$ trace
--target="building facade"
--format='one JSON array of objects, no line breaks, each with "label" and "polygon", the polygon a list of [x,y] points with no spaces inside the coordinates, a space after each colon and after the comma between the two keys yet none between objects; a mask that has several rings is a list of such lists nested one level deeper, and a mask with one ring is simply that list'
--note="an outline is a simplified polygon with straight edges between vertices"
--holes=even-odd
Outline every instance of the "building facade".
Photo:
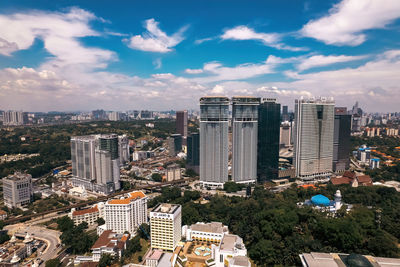
[{"label": "building facade", "polygon": [[104,213],[106,225],[106,230],[111,230],[117,233],[123,233],[127,231],[132,234],[134,234],[142,223],[147,223],[147,197],[143,192],[139,191],[135,191],[130,193],[126,196],[119,199],[112,199],[106,202],[104,209],[105,213]]},{"label": "building facade", "polygon": [[8,110],[10,111],[4,111],[3,114],[3,125],[8,126],[13,126],[24,125],[26,122],[27,124],[27,114],[21,111],[14,111]]},{"label": "building facade", "polygon": [[169,154],[171,156],[175,156],[182,151],[182,149],[183,139],[181,134],[173,134],[168,138],[168,142]]},{"label": "building facade", "polygon": [[206,186],[211,186],[222,187],[224,183],[228,181],[228,145],[229,111],[229,99],[226,97],[202,97],[200,100],[200,182]]},{"label": "building facade", "polygon": [[187,140],[187,168],[192,169],[197,173],[199,173],[200,159],[200,137],[199,133],[192,133],[188,135]]},{"label": "building facade", "polygon": [[324,98],[316,99],[312,98],[310,99],[300,99],[295,101],[295,131],[294,154],[294,164],[296,171],[296,177],[306,180],[311,180],[318,178],[326,177],[330,176],[332,171],[333,153],[334,119],[334,100]]},{"label": "building facade", "polygon": [[76,210],[75,208],[71,209],[71,211],[69,214],[69,216],[73,221],[75,225],[78,225],[84,222],[85,222],[89,225],[93,225],[96,223],[98,218],[103,218],[104,214],[104,204],[105,203],[101,202],[92,207],[80,210]]},{"label": "building facade", "polygon": [[188,131],[187,133],[188,121],[188,114],[186,110],[184,111],[177,111],[176,114],[176,133],[180,134],[183,138],[187,137]]},{"label": "building facade", "polygon": [[176,180],[180,180],[181,178],[181,169],[179,165],[177,164],[172,164],[168,166],[167,167],[166,176],[166,180],[167,182]]},{"label": "building facade", "polygon": [[118,136],[118,147],[120,163],[121,166],[128,164],[130,161],[129,141],[128,137],[125,135],[121,135],[123,136]]},{"label": "building facade", "polygon": [[334,135],[333,146],[333,172],[342,172],[348,169],[350,165],[350,160],[349,156],[350,150],[351,120],[351,116],[347,112],[347,108],[343,107],[335,107]]},{"label": "building facade", "polygon": [[3,196],[5,205],[10,208],[17,207],[21,207],[31,202],[33,197],[32,176],[29,174],[17,172],[12,175],[7,176],[2,179],[3,187]]},{"label": "building facade", "polygon": [[257,164],[257,178],[259,182],[263,182],[278,178],[279,158],[280,117],[280,104],[276,102],[276,99],[268,98],[263,98],[259,106],[258,119],[258,148],[257,157],[258,155]]},{"label": "building facade", "polygon": [[258,128],[258,107],[261,99],[254,97],[233,97],[232,100],[232,178],[235,183],[251,183],[257,181],[257,150]]},{"label": "building facade", "polygon": [[155,207],[150,213],[151,249],[160,249],[168,251],[173,251],[182,237],[181,219],[182,213],[180,205],[171,204],[167,204],[163,203]]}]

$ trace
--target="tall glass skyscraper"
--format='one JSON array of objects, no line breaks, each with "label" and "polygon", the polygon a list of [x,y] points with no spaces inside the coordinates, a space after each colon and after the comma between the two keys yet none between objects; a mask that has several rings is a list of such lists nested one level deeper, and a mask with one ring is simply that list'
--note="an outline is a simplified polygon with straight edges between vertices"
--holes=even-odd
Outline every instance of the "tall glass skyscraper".
[{"label": "tall glass skyscraper", "polygon": [[294,154],[294,164],[296,171],[296,176],[304,180],[310,180],[330,176],[332,171],[333,153],[334,119],[334,100],[324,98],[316,99],[312,98],[307,100],[303,99],[295,100],[295,131]]},{"label": "tall glass skyscraper", "polygon": [[187,168],[192,169],[196,172],[198,173],[199,172],[200,158],[200,137],[199,133],[192,133],[188,135],[187,140]]},{"label": "tall glass skyscraper", "polygon": [[188,114],[186,110],[184,111],[177,111],[176,114],[176,133],[180,134],[182,137],[186,138],[187,134],[188,120]]},{"label": "tall glass skyscraper", "polygon": [[260,98],[252,97],[233,97],[232,100],[232,181],[239,183],[251,183],[256,181],[257,177],[257,144],[258,122],[258,107],[260,102]]},{"label": "tall glass skyscraper", "polygon": [[206,186],[215,186],[222,187],[225,182],[228,181],[228,134],[229,112],[229,99],[226,97],[215,97],[212,96],[200,98],[200,182]]},{"label": "tall glass skyscraper", "polygon": [[279,148],[280,126],[280,104],[276,103],[276,99],[263,98],[258,109],[258,136],[257,169],[257,174],[258,182],[264,182],[269,180],[278,178],[279,164]]},{"label": "tall glass skyscraper", "polygon": [[342,172],[349,168],[350,162],[349,156],[350,150],[351,123],[351,119],[352,119],[351,115],[347,113],[347,107],[336,107],[335,110],[334,135],[333,148],[333,172]]}]

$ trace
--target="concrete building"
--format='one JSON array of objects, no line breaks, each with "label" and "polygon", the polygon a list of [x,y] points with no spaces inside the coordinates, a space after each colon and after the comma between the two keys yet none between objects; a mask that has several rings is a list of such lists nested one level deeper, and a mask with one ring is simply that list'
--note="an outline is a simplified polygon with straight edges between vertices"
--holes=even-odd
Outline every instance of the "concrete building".
[{"label": "concrete building", "polygon": [[317,99],[311,98],[309,99],[300,99],[295,101],[295,131],[294,154],[294,164],[296,171],[296,176],[304,180],[312,180],[316,178],[321,178],[330,176],[332,172],[333,154],[334,120],[334,99],[321,98]]},{"label": "concrete building", "polygon": [[27,114],[21,111],[14,111],[8,110],[10,111],[4,111],[3,114],[3,125],[8,126],[15,126],[24,125],[26,122],[27,124]]},{"label": "concrete building", "polygon": [[120,112],[112,111],[114,112],[110,112],[108,115],[109,120],[114,121],[119,121],[121,118],[121,114]]},{"label": "concrete building", "polygon": [[183,138],[186,138],[188,133],[187,131],[188,123],[188,114],[186,110],[182,111],[177,111],[176,114],[176,133],[180,134]]},{"label": "concrete building", "polygon": [[291,146],[292,144],[291,140],[292,140],[291,134],[292,130],[292,126],[290,122],[289,121],[285,121],[281,123],[280,130],[280,134],[279,143],[280,147],[286,148]]},{"label": "concrete building", "polygon": [[228,145],[229,111],[229,99],[226,97],[210,97],[200,97],[200,181],[203,185],[213,187],[222,187],[224,183],[228,181]]},{"label": "concrete building", "polygon": [[2,179],[3,187],[3,196],[5,205],[10,208],[17,207],[21,207],[24,205],[29,204],[32,200],[33,196],[32,177],[30,174],[16,172],[12,175],[10,175]]},{"label": "concrete building", "polygon": [[257,179],[257,157],[258,123],[258,107],[260,103],[260,99],[255,97],[233,97],[232,100],[232,178],[235,183],[254,183]]},{"label": "concrete building", "polygon": [[181,134],[172,134],[168,139],[168,141],[169,155],[173,157],[175,156],[182,151],[182,149],[183,139]]},{"label": "concrete building", "polygon": [[121,166],[128,164],[130,161],[129,141],[128,137],[125,135],[121,135],[123,136],[118,136],[118,147],[120,163]]},{"label": "concrete building", "polygon": [[98,218],[103,218],[104,216],[104,204],[105,203],[101,202],[97,204],[96,204],[92,207],[84,209],[78,210],[74,208],[72,208],[70,213],[68,214],[71,219],[73,220],[75,225],[78,225],[85,221],[88,225],[94,225],[96,222]]},{"label": "concrete building", "polygon": [[168,166],[167,167],[166,176],[166,180],[167,182],[176,180],[180,180],[181,178],[181,169],[179,165],[177,164],[172,164]]},{"label": "concrete building", "polygon": [[187,167],[188,169],[192,169],[197,173],[199,173],[200,161],[200,137],[199,133],[192,133],[188,135],[187,140],[187,161],[186,159]]},{"label": "concrete building", "polygon": [[140,191],[136,191],[128,194],[126,196],[119,199],[111,199],[105,203],[105,215],[106,229],[111,230],[117,233],[123,233],[127,231],[133,235],[137,230],[139,226],[143,223],[147,223],[147,199],[148,199],[144,193]]},{"label": "concrete building", "polygon": [[192,225],[188,227],[184,226],[184,233],[187,241],[201,241],[212,242],[216,244],[220,243],[224,235],[229,233],[228,227],[219,222],[215,222],[207,223],[198,222],[198,223]]},{"label": "concrete building", "polygon": [[110,254],[111,256],[121,258],[123,252],[126,248],[127,241],[129,240],[130,236],[129,234],[116,233],[110,230],[105,230],[99,237],[91,249],[93,257],[92,260],[94,262],[99,262],[102,255],[105,254]]},{"label": "concrete building", "polygon": [[150,213],[150,219],[151,241],[151,248],[156,249],[160,249],[168,251],[173,251],[182,237],[181,221],[181,217],[182,209],[180,205],[162,203],[155,207]]},{"label": "concrete building", "polygon": [[71,150],[72,172],[72,176],[71,180],[74,186],[81,186],[88,190],[108,194],[120,189],[120,166],[119,153],[118,136],[115,134],[108,134],[106,135],[99,135],[79,136],[71,138]]},{"label": "concrete building", "polygon": [[262,183],[270,180],[278,178],[279,164],[279,155],[280,121],[280,104],[276,102],[276,99],[272,98],[263,98],[259,106],[258,119],[258,131],[257,174],[258,181]]},{"label": "concrete building", "polygon": [[212,245],[212,257],[215,263],[215,267],[237,266],[250,267],[251,265],[249,260],[247,257],[247,249],[246,249],[242,239],[239,236],[231,234],[224,234],[224,235],[219,245]]},{"label": "concrete building", "polygon": [[335,107],[334,131],[333,150],[333,168],[332,166],[334,172],[343,172],[349,168],[350,164],[350,158],[349,158],[351,143],[350,144],[351,130],[351,115],[347,114],[347,108],[343,107]]}]

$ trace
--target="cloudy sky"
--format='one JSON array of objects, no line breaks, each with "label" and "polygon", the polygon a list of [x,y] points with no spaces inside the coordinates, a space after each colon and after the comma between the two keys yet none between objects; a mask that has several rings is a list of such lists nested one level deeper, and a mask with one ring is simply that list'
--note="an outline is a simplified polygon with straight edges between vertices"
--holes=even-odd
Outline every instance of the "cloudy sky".
[{"label": "cloudy sky", "polygon": [[199,97],[205,95],[252,95],[277,98],[279,102],[293,106],[294,98],[314,96],[333,96],[338,106],[351,107],[357,99],[366,111],[400,111],[400,0],[358,0],[324,1],[317,0],[245,1],[224,0],[180,1],[115,1],[96,0],[0,1],[0,109],[22,109],[28,111],[61,111],[102,109],[123,111],[134,109],[168,110],[173,109],[197,109]]}]

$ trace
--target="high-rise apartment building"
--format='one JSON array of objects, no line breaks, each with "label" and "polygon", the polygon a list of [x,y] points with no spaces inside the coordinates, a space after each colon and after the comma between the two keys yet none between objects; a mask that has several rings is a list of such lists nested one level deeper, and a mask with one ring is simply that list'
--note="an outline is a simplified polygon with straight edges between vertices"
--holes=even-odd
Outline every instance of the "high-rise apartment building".
[{"label": "high-rise apartment building", "polygon": [[172,134],[168,139],[169,156],[175,156],[182,151],[182,147],[183,139],[181,135],[182,134]]},{"label": "high-rise apartment building", "polygon": [[283,122],[285,121],[289,121],[290,119],[289,117],[288,106],[282,106],[282,115],[281,117]]},{"label": "high-rise apartment building", "polygon": [[108,134],[106,135],[101,135],[79,136],[71,138],[71,149],[72,171],[72,176],[71,181],[76,186],[81,186],[87,189],[87,190],[99,192],[106,194],[113,192],[120,189],[120,169],[118,136],[115,134]]},{"label": "high-rise apartment building", "polygon": [[180,134],[183,138],[186,138],[187,136],[188,118],[188,113],[185,109],[185,111],[177,111],[176,114],[176,133]]},{"label": "high-rise apartment building", "polygon": [[351,116],[347,112],[347,108],[343,107],[335,107],[334,135],[333,146],[333,172],[342,172],[349,168],[350,162],[349,156],[350,150],[351,120]]},{"label": "high-rise apartment building", "polygon": [[129,141],[129,139],[128,138],[125,134],[121,136],[118,136],[118,149],[119,153],[120,165],[124,165],[129,163],[130,161]]},{"label": "high-rise apartment building", "polygon": [[21,111],[14,111],[8,110],[10,111],[4,111],[3,114],[3,125],[8,126],[16,126],[25,124],[27,121],[27,114]]},{"label": "high-rise apartment building", "polygon": [[226,97],[218,97],[210,96],[200,98],[200,182],[204,185],[221,187],[224,183],[228,181],[228,145],[229,111],[229,99]]},{"label": "high-rise apartment building", "polygon": [[111,230],[117,233],[123,233],[127,231],[131,234],[135,234],[140,225],[147,222],[147,197],[143,192],[139,191],[135,191],[128,194],[126,196],[119,199],[112,199],[106,202],[104,207],[105,215],[106,229]]},{"label": "high-rise apartment building", "polygon": [[162,203],[155,207],[150,213],[151,249],[160,249],[168,251],[173,251],[182,237],[182,218],[181,220],[182,209],[180,205]]},{"label": "high-rise apartment building", "polygon": [[258,121],[258,107],[260,103],[260,98],[252,97],[233,97],[232,100],[232,180],[238,183],[251,183],[257,181],[257,155]]},{"label": "high-rise apartment building", "polygon": [[286,147],[286,148],[291,146],[292,142],[291,143],[292,138],[291,133],[292,135],[292,123],[288,121],[284,121],[281,123],[280,130],[280,147]]},{"label": "high-rise apartment building", "polygon": [[265,181],[278,178],[279,158],[280,117],[280,104],[276,102],[276,99],[268,98],[263,98],[259,106],[258,117],[258,142],[257,177],[259,182],[265,182]]},{"label": "high-rise apartment building", "polygon": [[180,180],[181,178],[181,169],[179,165],[177,164],[170,164],[172,165],[167,166],[166,171],[166,180],[167,182],[176,180]]},{"label": "high-rise apartment building", "polygon": [[200,137],[199,133],[192,133],[188,135],[187,140],[187,168],[192,169],[197,173],[199,173],[200,159]]},{"label": "high-rise apartment building", "polygon": [[300,99],[295,101],[295,131],[294,154],[294,164],[296,172],[296,176],[305,180],[311,180],[315,178],[325,177],[330,175],[332,171],[333,153],[334,118],[334,100],[323,98],[317,99],[311,98],[309,99]]},{"label": "high-rise apartment building", "polygon": [[17,207],[21,207],[24,205],[28,204],[32,201],[33,193],[32,180],[32,176],[29,174],[16,172],[12,175],[7,176],[2,179],[3,187],[3,196],[5,205],[10,208]]}]

